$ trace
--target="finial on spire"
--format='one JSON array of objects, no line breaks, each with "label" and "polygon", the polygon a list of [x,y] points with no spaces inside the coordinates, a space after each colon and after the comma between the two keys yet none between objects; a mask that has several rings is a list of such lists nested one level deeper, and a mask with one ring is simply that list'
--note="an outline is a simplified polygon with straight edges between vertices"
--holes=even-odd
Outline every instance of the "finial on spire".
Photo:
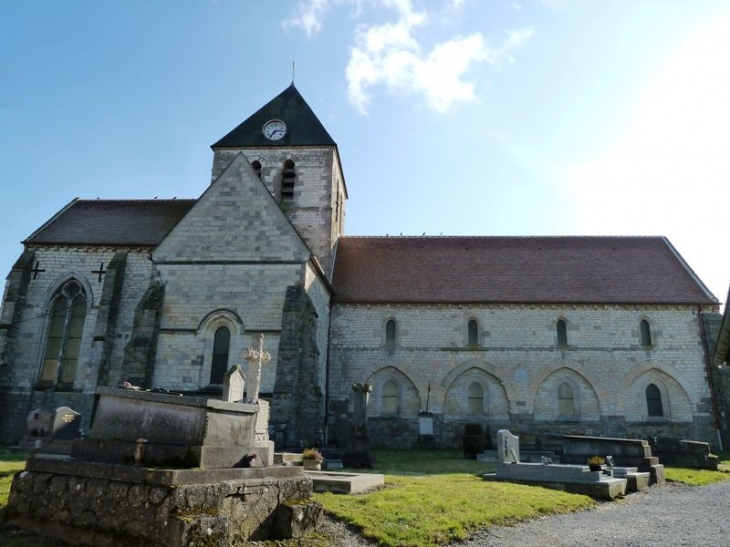
[{"label": "finial on spire", "polygon": [[295,77],[296,66],[294,61],[292,61],[292,84],[294,83]]}]

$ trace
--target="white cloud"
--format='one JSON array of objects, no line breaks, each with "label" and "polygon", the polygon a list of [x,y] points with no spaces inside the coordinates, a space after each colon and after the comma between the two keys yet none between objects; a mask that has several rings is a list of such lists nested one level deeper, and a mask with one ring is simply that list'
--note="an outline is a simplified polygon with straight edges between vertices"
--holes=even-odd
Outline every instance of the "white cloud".
[{"label": "white cloud", "polygon": [[296,14],[289,19],[283,22],[284,28],[300,27],[310,36],[320,31],[322,27],[322,20],[327,12],[335,2],[335,0],[300,0],[297,6]]},{"label": "white cloud", "polygon": [[[380,84],[390,91],[421,96],[426,106],[443,113],[457,102],[477,102],[474,82],[467,79],[475,66],[484,63],[497,64],[502,58],[512,62],[510,51],[525,44],[531,35],[531,29],[509,31],[503,44],[490,48],[481,32],[428,44],[418,31],[428,25],[432,28],[440,23],[439,17],[431,17],[424,11],[415,10],[413,0],[313,0],[299,0],[295,15],[283,23],[285,28],[300,27],[310,36],[322,30],[324,16],[336,4],[349,4],[355,6],[357,16],[362,16],[365,4],[379,4],[394,11],[396,15],[395,21],[381,24],[361,23],[355,29],[355,44],[350,50],[350,58],[346,71],[349,101],[361,112],[365,114],[372,89]],[[465,0],[448,0],[448,8],[461,10]]]},{"label": "white cloud", "polygon": [[473,102],[477,100],[473,83],[465,79],[466,75],[476,65],[483,62],[495,64],[503,57],[509,58],[509,51],[524,44],[531,35],[531,30],[511,31],[503,45],[497,48],[488,47],[481,32],[464,37],[460,36],[435,44],[426,52],[416,37],[416,30],[427,22],[426,13],[414,11],[410,0],[384,0],[385,4],[397,8],[399,18],[397,22],[379,25],[361,26],[356,33],[356,45],[351,50],[351,57],[346,71],[349,99],[362,113],[366,113],[370,89],[380,83],[390,91],[421,95],[428,107],[443,113],[457,102]]}]

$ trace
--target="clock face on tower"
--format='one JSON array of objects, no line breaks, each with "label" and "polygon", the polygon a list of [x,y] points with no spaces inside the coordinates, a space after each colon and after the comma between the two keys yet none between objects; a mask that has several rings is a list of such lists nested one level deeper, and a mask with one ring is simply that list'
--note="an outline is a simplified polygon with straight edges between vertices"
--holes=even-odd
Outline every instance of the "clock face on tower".
[{"label": "clock face on tower", "polygon": [[274,141],[282,139],[286,133],[286,126],[284,122],[280,120],[271,120],[265,123],[262,130],[263,135],[268,139]]}]

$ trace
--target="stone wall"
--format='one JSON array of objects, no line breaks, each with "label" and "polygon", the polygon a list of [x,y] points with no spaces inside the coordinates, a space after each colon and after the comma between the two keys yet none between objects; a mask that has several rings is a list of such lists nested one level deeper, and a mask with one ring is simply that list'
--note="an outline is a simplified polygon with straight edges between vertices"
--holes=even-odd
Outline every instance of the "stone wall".
[{"label": "stone wall", "polygon": [[282,208],[315,255],[326,273],[330,276],[332,264],[332,249],[337,237],[342,233],[344,225],[344,183],[338,155],[334,147],[312,147],[287,149],[266,147],[239,150],[221,149],[215,151],[212,173],[212,181],[216,180],[239,154],[243,153],[249,162],[258,161],[262,164],[261,180],[278,203],[280,192],[284,161],[291,160],[295,163],[296,180],[294,187],[294,196],[291,204],[283,204]]},{"label": "stone wall", "polygon": [[206,475],[210,480],[196,479],[192,482],[174,483],[154,479],[155,473],[151,471],[148,476],[154,480],[140,480],[136,468],[95,464],[43,465],[48,471],[29,470],[15,474],[4,519],[6,524],[19,526],[69,542],[100,545],[149,547],[191,545],[240,545],[252,541],[277,537],[277,516],[284,503],[308,500],[312,491],[311,479],[301,476],[273,477],[263,469],[220,470]]},{"label": "stone wall", "polygon": [[[409,440],[393,440],[394,420],[416,425],[418,413],[428,410],[443,421],[442,438],[437,441],[443,446],[460,446],[459,432],[467,422],[490,424],[493,431],[500,427],[540,433],[556,432],[595,435],[641,436],[658,434],[716,442],[697,307],[667,306],[571,306],[503,305],[483,306],[413,305],[393,306],[336,304],[332,311],[330,341],[330,398],[333,408],[340,409],[339,416],[330,415],[333,433],[348,401],[352,382],[372,383],[374,387],[368,407],[370,432],[375,444],[408,445],[417,441],[411,424],[401,434]],[[651,383],[660,390],[663,416],[649,416],[645,389]],[[388,382],[397,386],[397,410],[390,415],[384,409],[393,407],[384,402],[383,389]],[[385,323],[392,318],[398,323],[394,349],[386,347]],[[573,408],[560,407],[558,391],[562,383],[571,387]],[[469,345],[467,324],[472,319],[478,322],[479,340],[476,346]],[[559,318],[567,322],[568,344],[559,346],[556,326]],[[640,321],[649,321],[652,337],[651,345],[641,345]],[[471,388],[481,393],[480,406],[469,400]]]},{"label": "stone wall", "polygon": [[[23,279],[22,305],[14,307],[10,329],[13,341],[3,356],[1,379],[4,383],[0,398],[0,406],[4,407],[3,419],[0,423],[0,443],[15,444],[24,432],[26,417],[29,411],[37,408],[52,411],[61,406],[68,406],[82,413],[82,428],[88,428],[93,406],[93,395],[99,382],[113,385],[120,380],[125,346],[131,335],[135,309],[149,282],[153,266],[147,258],[150,248],[77,248],[41,246],[30,249],[24,255],[32,256],[27,266],[38,267],[35,273],[29,270]],[[48,385],[39,387],[38,383],[48,330],[51,301],[57,289],[72,277],[80,283],[86,296],[87,309],[75,378],[72,387]],[[5,295],[18,294],[10,278]],[[2,313],[4,318],[11,308],[6,301]],[[101,264],[103,273],[98,274]]]}]

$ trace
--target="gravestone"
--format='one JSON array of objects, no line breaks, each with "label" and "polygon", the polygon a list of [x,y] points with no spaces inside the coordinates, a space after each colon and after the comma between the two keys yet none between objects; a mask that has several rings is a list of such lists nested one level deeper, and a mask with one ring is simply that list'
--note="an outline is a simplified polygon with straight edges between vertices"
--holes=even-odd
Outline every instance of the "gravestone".
[{"label": "gravestone", "polygon": [[51,431],[51,426],[53,414],[50,412],[39,409],[29,412],[26,422],[26,433],[27,437],[39,437],[43,438],[48,436]]},{"label": "gravestone", "polygon": [[503,429],[498,431],[497,435],[498,445],[498,463],[501,465],[507,464],[520,463],[519,450],[519,437],[515,436],[508,430]]},{"label": "gravestone", "polygon": [[367,404],[369,395],[372,391],[373,387],[369,384],[356,383],[352,385],[354,401],[354,409],[350,433],[345,453],[342,457],[342,462],[345,467],[373,467],[375,460],[371,450],[371,443],[367,427]]},{"label": "gravestone", "polygon": [[234,402],[241,401],[244,395],[245,377],[241,368],[239,365],[234,365],[225,373],[223,380],[223,395],[222,400],[228,402]]},{"label": "gravestone", "polygon": [[52,417],[50,437],[55,441],[70,441],[79,438],[81,419],[81,414],[68,407],[58,407]]}]

